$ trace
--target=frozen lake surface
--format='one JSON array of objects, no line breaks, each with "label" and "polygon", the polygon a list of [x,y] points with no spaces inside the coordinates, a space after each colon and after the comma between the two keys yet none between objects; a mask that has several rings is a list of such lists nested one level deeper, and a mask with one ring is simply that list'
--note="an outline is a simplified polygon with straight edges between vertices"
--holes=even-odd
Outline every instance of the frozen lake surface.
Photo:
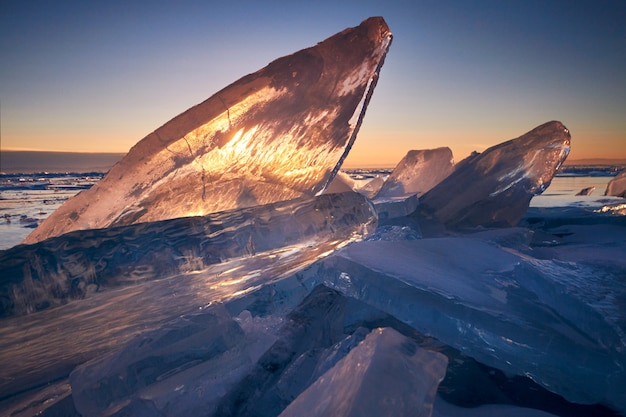
[{"label": "frozen lake surface", "polygon": [[0,174],[0,249],[6,249],[19,243],[40,223],[68,199],[82,190],[91,188],[104,174],[92,172],[90,173],[67,173],[9,174]]},{"label": "frozen lake surface", "polygon": [[[347,388],[356,363],[370,363],[373,379],[360,375],[361,389],[345,391],[345,397],[361,399],[341,407],[359,411],[365,398],[393,396],[401,389],[390,382],[382,389],[376,381],[391,377],[382,370],[409,368],[431,379],[417,380],[403,377],[437,416],[467,415],[469,410],[477,416],[615,415],[597,401],[622,410],[621,389],[626,383],[626,316],[623,301],[626,296],[626,238],[624,216],[601,213],[600,208],[625,201],[601,195],[610,177],[557,177],[543,195],[534,198],[521,227],[454,236],[425,236],[411,224],[382,223],[376,231],[362,229],[363,219],[347,220],[340,229],[317,222],[313,229],[305,225],[313,219],[302,210],[300,240],[236,257],[213,265],[205,264],[193,249],[185,250],[183,264],[190,272],[158,276],[160,267],[130,259],[136,282],[116,288],[86,287],[84,299],[23,316],[4,318],[0,330],[0,408],[7,415],[24,416],[47,410],[54,415],[78,415],[75,406],[85,415],[114,415],[117,406],[120,413],[136,413],[176,415],[194,415],[201,409],[212,415],[278,415],[270,410],[284,409],[284,415],[295,415],[326,398],[333,385],[314,383],[323,374]],[[4,222],[0,227],[5,247],[14,246],[29,230],[29,222],[39,220],[66,199],[97,180],[97,174],[23,178],[2,188]],[[441,355],[411,354],[405,359],[387,353],[396,349],[406,352],[439,351]],[[268,389],[251,394],[249,386],[263,387],[267,378],[277,378]],[[279,226],[277,237],[290,228],[289,222],[267,221]],[[265,362],[281,368],[278,374],[257,367]],[[597,187],[590,196],[574,196],[580,188]],[[243,251],[263,245],[244,242]],[[140,365],[151,371],[133,376]],[[270,227],[257,237],[272,236]],[[472,386],[475,379],[483,381],[479,389]],[[293,356],[284,357],[284,349],[293,350]],[[155,355],[161,355],[157,362],[145,362]]]}]

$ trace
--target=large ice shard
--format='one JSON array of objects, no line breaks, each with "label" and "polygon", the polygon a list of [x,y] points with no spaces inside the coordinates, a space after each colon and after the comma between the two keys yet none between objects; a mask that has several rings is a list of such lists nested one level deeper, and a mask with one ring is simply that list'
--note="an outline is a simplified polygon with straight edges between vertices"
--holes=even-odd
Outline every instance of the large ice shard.
[{"label": "large ice shard", "polygon": [[617,176],[610,180],[605,191],[604,195],[611,196],[622,197],[626,198],[626,170],[620,172]]},{"label": "large ice shard", "polygon": [[510,140],[490,148],[480,154],[474,154],[457,164],[453,173],[420,198],[419,214],[432,217],[450,228],[460,228],[480,226],[513,226],[517,224],[526,211],[533,196],[542,193],[549,185],[554,175],[569,153],[570,145],[570,133],[564,125],[556,120],[544,124],[515,139]]},{"label": "large ice shard", "polygon": [[[213,223],[218,229],[211,238],[210,231],[198,231],[198,236],[189,236],[189,245],[184,243],[191,231],[187,228],[159,237],[159,231],[147,233],[145,241],[120,238],[102,242],[84,250],[92,259],[94,268],[107,269],[107,263],[117,251],[126,271],[151,280],[88,294],[85,299],[69,302],[61,292],[72,288],[72,282],[81,282],[81,250],[73,251],[66,264],[69,270],[74,262],[76,277],[47,288],[50,280],[38,281],[25,276],[23,286],[15,290],[18,294],[22,288],[37,295],[46,290],[43,307],[66,304],[25,315],[2,318],[0,329],[0,398],[30,389],[67,375],[74,367],[99,354],[118,347],[139,332],[157,328],[173,318],[203,310],[207,305],[237,298],[285,278],[350,242],[361,239],[375,228],[375,218],[372,209],[363,196],[353,193],[319,196],[313,199],[273,205],[273,210],[262,208],[236,210],[220,218],[237,220],[233,223]],[[237,248],[241,243],[241,256],[203,267],[200,255],[205,252],[212,253],[211,257],[230,256],[228,248]],[[167,261],[159,258],[171,258],[174,266],[179,261],[183,272],[170,277],[171,272],[159,272],[160,267],[167,268]],[[76,234],[97,232],[93,230],[75,232],[35,245],[21,245],[22,249],[34,248]],[[10,286],[3,290],[3,302],[15,298]],[[145,245],[156,247],[151,258],[145,256]],[[81,245],[81,238],[71,241],[63,240],[68,246]],[[221,243],[225,249],[211,248],[212,238]],[[240,215],[254,209],[255,217]],[[360,213],[359,200],[367,213]],[[100,251],[101,263],[93,256]],[[297,291],[302,292],[302,285],[296,284]],[[62,250],[63,243],[52,248]],[[171,242],[156,243],[160,239]],[[272,248],[261,252],[261,247]],[[124,228],[143,227],[137,225]]]},{"label": "large ice shard", "polygon": [[344,160],[356,137],[392,39],[391,33],[383,18],[373,16],[356,27],[347,29],[311,47],[274,61],[264,68],[237,81],[198,105],[179,115],[137,143],[121,161],[94,187],[75,196],[58,209],[25,239],[23,243],[32,243],[73,230],[98,228],[204,214],[235,208],[252,206],[317,194],[330,182]]},{"label": "large ice shard", "polygon": [[409,416],[430,417],[433,410],[433,404],[438,385],[444,377],[448,361],[446,357],[440,353],[424,350],[413,341],[390,328],[374,329],[361,343],[292,402],[280,415],[281,417],[314,416]]},{"label": "large ice shard", "polygon": [[0,317],[25,314],[86,297],[104,289],[172,276],[177,274],[203,271],[209,266],[273,251],[295,251],[312,246],[320,249],[330,242],[335,246],[366,235],[376,228],[375,210],[363,195],[352,192],[337,194],[327,194],[312,198],[304,198],[201,216],[181,218],[102,229],[79,230],[31,245],[20,245],[0,253],[0,267],[2,274],[0,281]]},{"label": "large ice shard", "polygon": [[404,196],[408,194],[415,194],[422,195],[428,191],[448,176],[453,170],[454,164],[452,152],[448,147],[426,150],[410,150],[397,165],[384,183],[376,198],[384,198]]}]

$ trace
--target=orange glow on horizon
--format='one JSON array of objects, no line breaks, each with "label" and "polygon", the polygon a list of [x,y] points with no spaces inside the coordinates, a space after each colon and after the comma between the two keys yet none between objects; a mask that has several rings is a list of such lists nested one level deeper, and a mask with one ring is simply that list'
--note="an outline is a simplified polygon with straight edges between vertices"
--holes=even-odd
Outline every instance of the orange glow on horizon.
[{"label": "orange glow on horizon", "polygon": [[[489,147],[521,135],[530,129],[512,134],[508,131],[476,131],[436,130],[415,132],[409,131],[391,131],[387,133],[381,130],[370,131],[362,128],[342,168],[393,168],[405,155],[411,149],[430,149],[447,146],[452,149],[455,162],[458,162],[474,151],[482,152]],[[79,134],[61,136],[57,135],[47,137],[44,143],[39,137],[28,140],[20,135],[3,135],[0,151],[30,151],[126,154],[143,136],[131,138],[132,134],[118,135],[106,131],[95,134],[91,134],[89,140],[85,140],[83,135]],[[586,159],[609,159],[626,160],[626,137],[611,131],[603,132],[579,131],[572,129],[572,146],[568,161]],[[115,135],[117,140],[111,140]]]}]

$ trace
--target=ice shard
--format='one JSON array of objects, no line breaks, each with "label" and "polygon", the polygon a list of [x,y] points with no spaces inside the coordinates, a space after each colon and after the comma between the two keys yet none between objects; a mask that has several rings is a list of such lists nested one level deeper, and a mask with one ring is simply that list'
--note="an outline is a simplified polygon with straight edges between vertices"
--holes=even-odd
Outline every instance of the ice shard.
[{"label": "ice shard", "polygon": [[273,251],[296,251],[305,249],[313,255],[314,250],[305,248],[312,245],[321,248],[331,241],[333,246],[367,235],[376,228],[376,216],[374,209],[364,196],[354,192],[338,194],[326,194],[311,198],[302,198],[259,206],[194,217],[189,217],[101,229],[79,230],[31,245],[20,245],[0,253],[0,268],[3,274],[0,280],[0,317],[26,314],[87,297],[97,291],[180,274],[201,271],[209,266]]},{"label": "ice shard", "polygon": [[422,349],[415,342],[391,328],[381,328],[374,330],[354,349],[299,396],[281,413],[279,417],[314,416],[411,416],[430,417],[433,410],[433,404],[438,386],[445,374],[448,360],[443,354]]},{"label": "ice shard", "polygon": [[515,226],[527,210],[530,201],[534,195],[541,194],[549,185],[556,171],[567,157],[570,147],[570,133],[564,125],[556,120],[542,125],[515,139],[510,140],[490,148],[480,154],[474,154],[457,164],[453,173],[420,198],[420,207],[418,215],[434,218],[449,228],[463,228],[481,226]]},{"label": "ice shard", "polygon": [[[182,316],[154,330],[142,333],[116,350],[77,367],[70,376],[74,404],[82,415],[134,415],[157,410],[156,415],[179,416],[199,415],[214,416],[247,416],[264,417],[277,416],[293,400],[314,383],[318,385],[333,372],[337,377],[335,383],[344,383],[347,393],[354,400],[370,395],[382,378],[390,378],[384,390],[379,390],[377,411],[388,404],[391,397],[397,398],[397,405],[405,409],[423,409],[432,404],[435,390],[445,371],[447,360],[442,354],[421,349],[422,340],[401,334],[389,327],[396,322],[380,312],[324,286],[317,286],[283,319],[277,321],[268,317],[260,318],[262,324],[245,325],[252,317],[248,310],[233,318],[227,305],[215,304],[202,311]],[[360,372],[355,372],[354,360],[364,362]],[[375,324],[379,322],[388,328],[381,329]],[[357,410],[358,403],[350,406]],[[382,415],[373,412],[366,415]]]},{"label": "ice shard", "polygon": [[374,198],[383,185],[384,181],[379,175],[370,180],[355,180],[351,178],[349,174],[339,171],[325,190],[324,193],[333,193],[349,191],[355,191],[366,196],[367,198],[372,199]]},{"label": "ice shard", "polygon": [[355,182],[349,175],[343,172],[339,171],[324,191],[324,193],[337,193],[349,191],[354,191],[356,187]]},{"label": "ice shard", "polygon": [[182,113],[137,143],[129,152],[96,186],[75,196],[58,209],[25,239],[23,243],[33,243],[74,230],[100,228],[203,214],[313,195],[323,190],[336,173],[354,142],[392,39],[390,30],[382,17],[372,17],[313,46],[276,60],[264,68],[240,79],[203,102]]},{"label": "ice shard", "polygon": [[622,171],[608,183],[605,191],[605,195],[609,196],[613,196],[626,198],[626,170]]},{"label": "ice shard", "polygon": [[576,195],[577,196],[588,196],[592,194],[595,189],[595,186],[591,186],[593,187],[587,187],[580,190]]},{"label": "ice shard", "polygon": [[376,177],[366,183],[362,186],[357,189],[357,191],[363,194],[369,198],[374,198],[376,194],[380,191],[384,183],[382,176],[377,175]]},{"label": "ice shard", "polygon": [[448,176],[453,170],[454,164],[452,152],[448,147],[426,150],[410,150],[397,165],[384,183],[376,198],[384,198],[404,196],[408,194],[415,194],[422,195],[428,191]]}]

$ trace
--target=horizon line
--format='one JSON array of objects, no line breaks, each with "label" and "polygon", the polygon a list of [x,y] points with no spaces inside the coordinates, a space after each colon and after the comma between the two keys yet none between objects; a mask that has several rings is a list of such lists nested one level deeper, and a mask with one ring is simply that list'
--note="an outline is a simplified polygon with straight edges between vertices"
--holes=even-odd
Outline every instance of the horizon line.
[{"label": "horizon line", "polygon": [[[124,155],[128,154],[128,151],[95,151],[73,150],[55,150],[45,149],[23,148],[0,148],[0,152],[27,152],[50,153],[56,153],[77,154],[102,155],[107,154]],[[582,157],[584,158],[570,159],[566,159],[563,163],[563,165],[570,165],[576,163],[580,163],[585,161],[589,164],[594,165],[592,161],[596,161],[601,164],[603,160],[606,164],[626,164],[626,157]],[[344,169],[352,169],[356,168],[367,169],[374,169],[393,168],[397,165],[399,161],[391,163],[382,163],[358,164],[353,163],[345,164],[341,167]]]},{"label": "horizon line", "polygon": [[87,154],[119,154],[126,155],[129,151],[94,151],[72,150],[55,150],[45,149],[23,148],[3,148],[5,149],[0,149],[0,151],[15,152],[32,152],[55,153],[64,153]]}]

